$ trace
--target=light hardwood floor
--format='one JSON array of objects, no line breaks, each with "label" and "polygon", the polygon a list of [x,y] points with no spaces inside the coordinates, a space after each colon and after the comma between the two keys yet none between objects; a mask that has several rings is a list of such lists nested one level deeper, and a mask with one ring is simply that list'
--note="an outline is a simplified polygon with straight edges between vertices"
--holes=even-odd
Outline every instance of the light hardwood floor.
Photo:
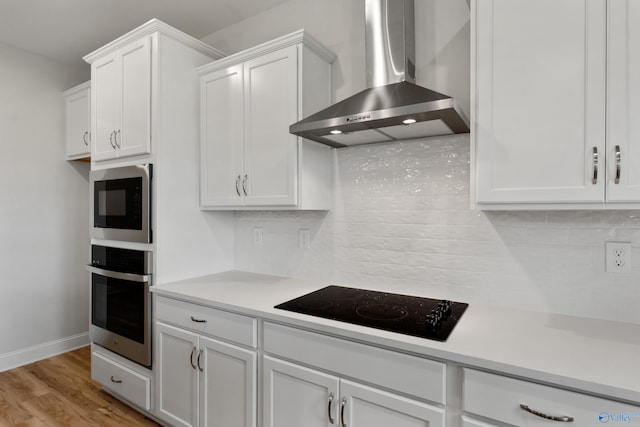
[{"label": "light hardwood floor", "polygon": [[0,373],[0,426],[114,426],[158,426],[158,424],[140,414],[101,390],[100,385],[90,379],[90,347],[87,346],[64,354]]}]

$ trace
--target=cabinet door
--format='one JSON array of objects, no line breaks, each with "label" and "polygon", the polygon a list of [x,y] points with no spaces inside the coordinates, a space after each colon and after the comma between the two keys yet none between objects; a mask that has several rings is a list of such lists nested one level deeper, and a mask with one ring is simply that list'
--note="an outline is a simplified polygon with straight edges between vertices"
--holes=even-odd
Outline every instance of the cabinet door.
[{"label": "cabinet door", "polygon": [[340,380],[340,387],[341,398],[339,418],[341,422],[344,411],[344,425],[351,427],[391,426],[396,427],[445,427],[445,409],[426,404],[345,380]]},{"label": "cabinet door", "polygon": [[123,157],[147,153],[151,153],[151,37],[145,37],[122,48],[119,52],[119,75],[121,75],[119,113],[120,124],[117,129],[116,142],[118,146],[118,157]]},{"label": "cabinet door", "polygon": [[297,92],[298,79],[297,46],[292,46],[265,55],[245,63],[244,70],[244,114],[245,124],[244,168],[246,177],[244,185],[246,189],[245,205],[263,206],[268,205],[297,205],[297,137],[289,133],[289,126],[297,120]]},{"label": "cabinet door", "polygon": [[200,412],[199,425],[203,427],[256,427],[256,415],[257,375],[256,352],[247,350],[200,336],[200,346],[197,366],[201,371],[199,412]]},{"label": "cabinet door", "polygon": [[118,127],[117,120],[117,105],[119,101],[118,92],[119,81],[118,72],[118,60],[117,51],[96,61],[92,65],[91,78],[92,76],[91,101],[92,129],[92,160],[96,161],[116,158],[116,150],[113,140],[113,136]]},{"label": "cabinet door", "polygon": [[479,421],[472,418],[469,418],[463,415],[462,420],[462,427],[499,427],[495,424],[487,424],[489,423]]},{"label": "cabinet door", "polygon": [[263,427],[326,427],[338,424],[339,409],[338,394],[339,378],[313,370],[265,356],[263,360]]},{"label": "cabinet door", "polygon": [[[637,1],[623,0],[608,1],[608,63],[607,142],[607,201],[617,202],[640,201],[640,119],[640,47],[640,28],[637,24],[640,20],[640,5]],[[616,183],[616,174],[620,177]]]},{"label": "cabinet door", "polygon": [[[606,0],[483,0],[474,2],[475,56],[473,131],[475,146],[476,190],[478,203],[513,203],[604,202],[605,78]],[[594,149],[597,150],[598,164],[594,164]],[[598,168],[596,179],[594,167]]]},{"label": "cabinet door", "polygon": [[197,335],[181,329],[156,322],[157,349],[158,359],[155,365],[157,372],[157,394],[158,416],[170,424],[176,426],[196,426],[198,422],[198,415],[197,411],[198,395],[197,353],[198,339]]},{"label": "cabinet door", "polygon": [[85,88],[65,98],[66,122],[66,154],[68,159],[78,158],[90,155],[90,87]]},{"label": "cabinet door", "polygon": [[200,203],[202,207],[231,206],[242,206],[243,152],[243,68],[241,64],[201,77],[201,170]]}]

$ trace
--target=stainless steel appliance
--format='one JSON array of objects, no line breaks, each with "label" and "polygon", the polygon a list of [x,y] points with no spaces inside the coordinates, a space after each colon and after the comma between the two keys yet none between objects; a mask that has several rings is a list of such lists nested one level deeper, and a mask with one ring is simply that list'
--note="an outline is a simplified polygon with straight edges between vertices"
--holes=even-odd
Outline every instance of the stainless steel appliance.
[{"label": "stainless steel appliance", "polygon": [[149,289],[151,284],[152,252],[117,248],[97,245],[92,245],[92,263],[86,267],[91,273],[91,319],[89,334],[91,341],[144,366],[151,367],[151,300]]},{"label": "stainless steel appliance", "polygon": [[336,286],[329,286],[276,306],[277,308],[313,316],[321,317],[374,328],[445,342],[469,304],[457,302],[360,289]]},{"label": "stainless steel appliance", "polygon": [[90,225],[90,234],[91,238],[147,243],[152,243],[151,216],[151,183],[153,172],[152,164],[148,164],[92,171],[90,175],[90,204],[91,208]]},{"label": "stainless steel appliance", "polygon": [[417,85],[415,69],[415,21],[414,0],[365,0],[365,52],[368,88],[290,126],[290,133],[338,148],[347,146],[469,132],[469,120],[452,97]]}]

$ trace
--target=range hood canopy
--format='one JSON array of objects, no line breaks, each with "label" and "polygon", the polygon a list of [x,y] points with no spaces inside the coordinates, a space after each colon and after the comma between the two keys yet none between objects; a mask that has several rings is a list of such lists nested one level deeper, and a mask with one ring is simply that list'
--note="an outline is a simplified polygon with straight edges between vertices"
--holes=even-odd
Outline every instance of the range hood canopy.
[{"label": "range hood canopy", "polygon": [[366,30],[365,34],[366,50],[367,89],[304,119],[290,126],[291,133],[338,148],[347,146],[469,132],[469,120],[459,108],[453,98],[415,84],[415,55],[414,0],[365,0]]}]

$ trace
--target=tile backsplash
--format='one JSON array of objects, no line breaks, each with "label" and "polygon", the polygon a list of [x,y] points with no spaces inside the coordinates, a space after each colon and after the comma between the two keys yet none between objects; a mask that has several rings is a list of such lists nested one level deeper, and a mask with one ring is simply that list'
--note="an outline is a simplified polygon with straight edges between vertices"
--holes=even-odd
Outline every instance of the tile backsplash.
[{"label": "tile backsplash", "polygon": [[[236,269],[317,280],[350,286],[363,286],[393,291],[398,288],[421,295],[612,320],[640,323],[640,211],[516,211],[484,212],[469,209],[469,134],[404,142],[359,146],[337,150],[334,174],[334,208],[328,212],[241,211],[235,215],[235,263]],[[632,273],[604,273],[604,245],[606,241],[632,242]],[[312,244],[306,249],[299,248],[299,229],[309,230]],[[253,227],[263,228],[263,244],[257,247],[253,241]]]}]

